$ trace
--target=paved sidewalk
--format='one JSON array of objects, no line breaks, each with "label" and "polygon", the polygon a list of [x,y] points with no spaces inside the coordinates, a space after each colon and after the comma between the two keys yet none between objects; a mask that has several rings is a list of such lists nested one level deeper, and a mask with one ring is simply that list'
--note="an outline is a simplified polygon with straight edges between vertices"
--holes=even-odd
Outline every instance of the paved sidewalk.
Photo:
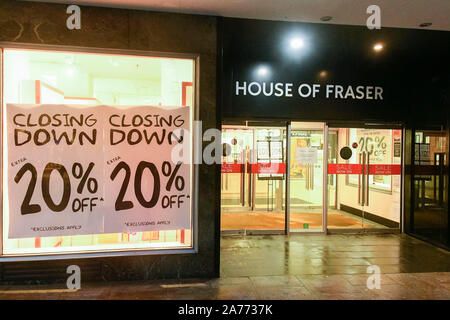
[{"label": "paved sidewalk", "polygon": [[[198,279],[97,283],[82,284],[82,288],[76,292],[65,289],[63,284],[34,286],[0,286],[0,299],[201,299],[353,299],[450,299],[450,252],[438,248],[405,235],[331,235],[251,236],[223,237],[221,245],[221,279]],[[368,276],[367,267],[371,265],[376,265],[380,268],[381,288],[370,290],[366,286]]]},{"label": "paved sidewalk", "polygon": [[278,276],[238,277],[208,280],[202,279],[192,279],[181,281],[163,281],[129,282],[88,284],[76,291],[65,289],[62,285],[30,286],[18,286],[0,287],[0,299],[162,299],[166,300],[189,299],[262,299],[281,300],[342,299],[348,300],[372,299],[450,299],[450,273],[413,273],[409,274],[381,274],[381,288],[369,290],[366,286],[367,275],[328,275]]}]

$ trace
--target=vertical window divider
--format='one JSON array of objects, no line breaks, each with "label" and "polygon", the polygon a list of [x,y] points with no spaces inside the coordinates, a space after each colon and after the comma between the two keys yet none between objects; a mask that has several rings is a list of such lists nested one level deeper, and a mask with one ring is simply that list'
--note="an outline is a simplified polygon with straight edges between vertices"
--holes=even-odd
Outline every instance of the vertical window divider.
[{"label": "vertical window divider", "polygon": [[322,218],[322,229],[325,234],[327,234],[327,224],[328,202],[328,149],[329,151],[328,144],[328,125],[325,121],[324,126],[324,140],[323,144],[324,148],[323,153],[323,190],[322,188],[323,193]]},{"label": "vertical window divider", "polygon": [[285,192],[286,192],[285,199],[285,234],[289,236],[290,230],[290,170],[291,148],[291,122],[287,122],[286,127],[286,167],[285,172],[286,170],[286,176],[285,181],[286,185]]}]

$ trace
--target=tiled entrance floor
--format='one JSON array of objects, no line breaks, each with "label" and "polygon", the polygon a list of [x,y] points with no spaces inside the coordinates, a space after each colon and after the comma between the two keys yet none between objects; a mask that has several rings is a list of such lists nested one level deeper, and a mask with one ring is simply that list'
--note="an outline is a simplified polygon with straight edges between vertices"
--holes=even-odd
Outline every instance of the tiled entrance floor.
[{"label": "tiled entrance floor", "polygon": [[[82,289],[75,291],[64,289],[62,285],[42,286],[0,286],[0,299],[284,299],[450,299],[450,253],[404,235],[327,235],[256,236],[222,237],[221,270],[222,275],[220,279],[196,279],[82,284]],[[367,276],[367,268],[372,263],[380,267],[381,275],[381,288],[370,290],[366,287]]]},{"label": "tiled entrance floor", "polygon": [[396,273],[450,272],[450,252],[443,250],[424,242],[403,234],[365,234],[319,235],[290,234],[290,236],[278,235],[256,236],[230,236],[222,237],[221,246],[221,275],[225,277],[254,276],[300,275],[366,274],[368,266],[372,264],[379,266],[382,274]]}]

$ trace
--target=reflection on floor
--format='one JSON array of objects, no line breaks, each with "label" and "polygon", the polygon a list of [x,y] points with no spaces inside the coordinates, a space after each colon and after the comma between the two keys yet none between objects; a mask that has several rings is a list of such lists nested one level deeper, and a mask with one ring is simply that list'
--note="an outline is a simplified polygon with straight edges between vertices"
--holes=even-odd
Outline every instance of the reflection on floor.
[{"label": "reflection on floor", "polygon": [[[259,212],[252,211],[248,212],[223,212],[221,215],[221,230],[237,230],[246,229],[253,230],[258,229],[262,230],[266,229],[277,230],[284,230],[285,226],[285,216],[284,212]],[[360,218],[347,213],[335,212],[328,212],[328,228],[361,228],[362,226],[365,228],[371,228],[375,225],[367,222],[363,224],[362,223]],[[322,229],[322,213],[300,212],[291,212],[290,217],[291,221],[290,226],[291,229]]]},{"label": "reflection on floor", "polygon": [[[387,299],[450,299],[450,253],[405,235],[345,235],[237,236],[221,237],[221,279],[183,279],[116,282],[82,283],[82,289],[75,291],[66,289],[65,284],[26,286],[0,286],[0,300],[7,299],[167,299],[171,300],[214,299],[240,299],[244,300],[259,299],[293,300],[314,299]],[[381,278],[380,289],[369,290],[366,285],[368,277],[367,268],[370,264],[380,266]]]},{"label": "reflection on floor", "polygon": [[390,234],[352,234],[330,235],[314,235],[292,234],[288,236],[284,235],[222,236],[221,245],[221,276],[230,277],[250,276],[328,274],[365,274],[367,267],[372,264],[380,266],[381,273],[450,272],[450,252],[403,234],[398,235]]},{"label": "reflection on floor", "polygon": [[430,207],[424,208],[416,209],[414,213],[414,234],[419,236],[424,237],[432,241],[448,246],[448,228],[445,227],[446,221],[446,217],[447,213],[446,209],[438,207]]}]

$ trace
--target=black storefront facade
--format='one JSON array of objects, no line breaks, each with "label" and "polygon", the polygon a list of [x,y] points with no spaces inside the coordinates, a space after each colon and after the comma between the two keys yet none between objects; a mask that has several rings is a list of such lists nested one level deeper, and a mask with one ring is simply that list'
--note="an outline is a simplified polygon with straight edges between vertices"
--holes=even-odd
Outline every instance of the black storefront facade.
[{"label": "black storefront facade", "polygon": [[[329,130],[336,128],[360,128],[345,130],[366,131],[390,128],[397,132],[398,140],[402,139],[401,148],[402,155],[397,162],[400,187],[398,218],[394,223],[370,213],[370,206],[365,213],[368,219],[392,229],[412,235],[448,249],[449,242],[448,179],[448,160],[431,159],[427,162],[420,162],[420,144],[425,142],[422,132],[426,135],[438,135],[448,142],[449,128],[449,65],[444,61],[450,50],[448,33],[419,30],[388,28],[373,30],[358,26],[346,26],[232,19],[223,19],[219,25],[221,59],[219,105],[221,109],[223,127],[276,126],[286,128],[285,133],[293,129],[294,122],[320,122]],[[426,180],[440,173],[434,192],[439,205],[427,213],[420,210],[426,206],[424,198]],[[286,202],[281,208],[286,211],[284,234],[293,228],[292,211],[293,205]],[[334,162],[345,163],[341,154],[332,159],[328,149],[328,182],[323,182],[330,184],[330,177],[335,173]],[[357,152],[357,140],[347,139],[336,152],[347,146]],[[281,200],[292,199],[296,186],[284,185],[287,195]],[[330,221],[326,227],[326,213],[319,231],[331,233],[332,229]],[[345,210],[360,215],[364,208],[356,210],[341,204]],[[445,141],[441,151],[448,159],[449,145]],[[296,156],[292,149],[285,162],[293,161]],[[358,192],[358,204],[365,201],[361,197],[371,198]],[[325,192],[323,203],[330,202],[330,193]],[[364,188],[359,179],[357,189]],[[383,141],[383,137],[374,137],[374,140]],[[341,188],[341,194],[350,190]],[[287,173],[293,180],[294,175]],[[365,186],[368,190],[368,179]]]},{"label": "black storefront facade", "polygon": [[[104,59],[110,69],[117,67],[111,57],[123,55],[135,59],[149,57],[153,58],[190,60],[196,65],[192,81],[184,81],[180,90],[191,87],[193,91],[179,91],[181,100],[191,95],[196,107],[195,120],[202,120],[203,131],[212,128],[275,127],[292,131],[295,123],[322,123],[326,128],[394,130],[401,133],[401,163],[390,163],[400,168],[398,198],[400,202],[398,221],[381,218],[375,219],[379,225],[387,224],[391,232],[405,232],[445,248],[449,247],[448,230],[448,183],[450,66],[448,62],[450,40],[447,32],[383,28],[379,30],[369,30],[363,27],[265,21],[106,8],[82,7],[84,25],[80,31],[66,29],[66,5],[27,3],[7,0],[0,4],[1,50],[45,51],[49,53],[102,54],[111,56]],[[80,265],[84,281],[140,280],[162,278],[220,277],[220,245],[223,195],[221,165],[196,164],[193,193],[197,201],[192,210],[190,231],[173,233],[176,240],[189,234],[191,241],[187,247],[162,248],[155,246],[156,250],[102,250],[64,254],[3,254],[0,258],[0,282],[5,283],[21,283],[65,281],[67,265]],[[428,163],[424,173],[414,154],[416,132],[435,134],[446,141],[444,154],[437,163]],[[436,175],[437,169],[440,179],[426,179],[427,186],[435,186],[439,205],[429,218],[416,215],[417,175],[425,176]],[[289,208],[289,192],[294,195],[296,188],[293,184],[281,192],[283,215],[292,215],[276,233],[288,233],[297,228],[289,223],[295,212]],[[330,210],[323,203],[329,202],[331,194],[323,191],[320,232],[332,233]],[[284,163],[294,161],[296,151],[285,151]],[[323,185],[330,185],[328,171],[322,171]],[[383,51],[373,52],[373,46],[378,43],[383,45]],[[154,243],[160,240],[152,233],[146,241]],[[357,189],[349,177],[345,182]],[[360,208],[354,208],[353,216],[358,216]],[[288,179],[276,182],[285,187]],[[324,157],[324,168],[331,168]],[[321,129],[323,138],[329,133]],[[63,63],[71,65],[64,57]],[[368,193],[369,174],[366,183]]]}]

